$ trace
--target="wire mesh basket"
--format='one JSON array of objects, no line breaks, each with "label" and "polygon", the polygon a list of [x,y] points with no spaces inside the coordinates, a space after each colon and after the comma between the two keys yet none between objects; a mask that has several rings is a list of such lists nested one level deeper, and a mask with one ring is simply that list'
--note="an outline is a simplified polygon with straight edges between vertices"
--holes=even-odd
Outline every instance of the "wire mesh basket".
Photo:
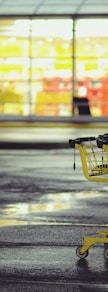
[{"label": "wire mesh basket", "polygon": [[[96,138],[94,142],[92,139],[94,138],[93,136],[91,140],[90,139],[83,139],[69,140],[71,147],[79,150],[80,156],[81,158],[83,171],[86,178],[91,181],[108,182],[108,145],[102,145],[102,148],[99,148],[96,142]],[[73,142],[74,141],[74,144]]]}]

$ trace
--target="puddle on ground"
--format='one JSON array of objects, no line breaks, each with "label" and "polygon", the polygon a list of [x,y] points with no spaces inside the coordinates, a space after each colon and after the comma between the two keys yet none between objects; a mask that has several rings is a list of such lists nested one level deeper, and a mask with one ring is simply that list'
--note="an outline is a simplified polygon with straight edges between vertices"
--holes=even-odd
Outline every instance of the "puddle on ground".
[{"label": "puddle on ground", "polygon": [[40,197],[40,201],[35,202],[19,203],[10,204],[2,205],[0,207],[0,224],[1,226],[8,225],[13,225],[28,224],[29,221],[33,222],[35,218],[35,222],[43,221],[43,222],[47,221],[47,216],[49,216],[53,213],[56,217],[56,213],[61,213],[61,215],[63,211],[68,211],[76,208],[77,209],[86,208],[86,202],[84,199],[90,198],[91,196],[93,197],[100,196],[100,193],[96,191],[80,191],[82,192],[77,192],[65,193],[67,192],[61,193],[57,193],[55,194],[51,193],[44,195]]}]

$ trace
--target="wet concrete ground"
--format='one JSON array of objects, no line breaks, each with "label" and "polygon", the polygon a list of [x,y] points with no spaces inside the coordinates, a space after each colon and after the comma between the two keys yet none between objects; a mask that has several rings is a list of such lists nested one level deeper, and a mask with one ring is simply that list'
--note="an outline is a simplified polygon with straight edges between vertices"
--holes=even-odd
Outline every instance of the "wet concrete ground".
[{"label": "wet concrete ground", "polygon": [[108,291],[108,264],[104,257],[104,249],[102,244],[97,244],[90,251],[88,257],[84,260],[80,260],[76,255],[76,249],[78,245],[83,244],[83,236],[96,236],[96,231],[101,229],[108,228],[108,207],[108,188],[107,184],[92,183],[86,180],[82,170],[80,158],[77,152],[76,157],[76,171],[73,170],[73,154],[72,149],[63,149],[65,150],[25,151],[0,150],[0,252],[0,283],[1,291],[33,291]]}]

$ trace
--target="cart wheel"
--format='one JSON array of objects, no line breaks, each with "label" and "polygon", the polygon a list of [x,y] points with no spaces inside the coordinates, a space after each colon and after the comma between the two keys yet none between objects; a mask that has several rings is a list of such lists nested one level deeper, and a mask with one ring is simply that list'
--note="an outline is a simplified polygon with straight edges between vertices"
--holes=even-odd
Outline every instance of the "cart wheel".
[{"label": "cart wheel", "polygon": [[84,254],[80,253],[80,251],[82,246],[78,246],[80,247],[77,247],[76,251],[76,255],[80,258],[83,259],[87,257],[88,255],[88,250],[83,253]]},{"label": "cart wheel", "polygon": [[[104,243],[104,247],[105,249],[108,248],[108,243]],[[108,237],[107,235],[106,237]]]},{"label": "cart wheel", "polygon": [[108,248],[105,248],[104,251],[104,256],[107,261],[108,259]]},{"label": "cart wheel", "polygon": [[104,248],[107,249],[108,247],[108,243],[104,243]]}]

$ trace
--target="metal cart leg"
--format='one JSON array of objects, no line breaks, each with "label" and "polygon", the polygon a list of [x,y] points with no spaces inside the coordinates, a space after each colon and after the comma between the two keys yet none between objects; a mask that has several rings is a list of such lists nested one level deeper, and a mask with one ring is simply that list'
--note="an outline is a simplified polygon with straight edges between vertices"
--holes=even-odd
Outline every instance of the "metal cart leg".
[{"label": "metal cart leg", "polygon": [[76,250],[76,254],[79,258],[83,259],[87,257],[88,255],[88,253],[89,249],[95,245],[95,243],[103,243],[104,245],[104,255],[105,259],[107,259],[108,261],[108,230],[100,230],[102,231],[97,231],[96,233],[103,236],[104,237],[84,237],[84,244],[82,246],[78,246]]}]

